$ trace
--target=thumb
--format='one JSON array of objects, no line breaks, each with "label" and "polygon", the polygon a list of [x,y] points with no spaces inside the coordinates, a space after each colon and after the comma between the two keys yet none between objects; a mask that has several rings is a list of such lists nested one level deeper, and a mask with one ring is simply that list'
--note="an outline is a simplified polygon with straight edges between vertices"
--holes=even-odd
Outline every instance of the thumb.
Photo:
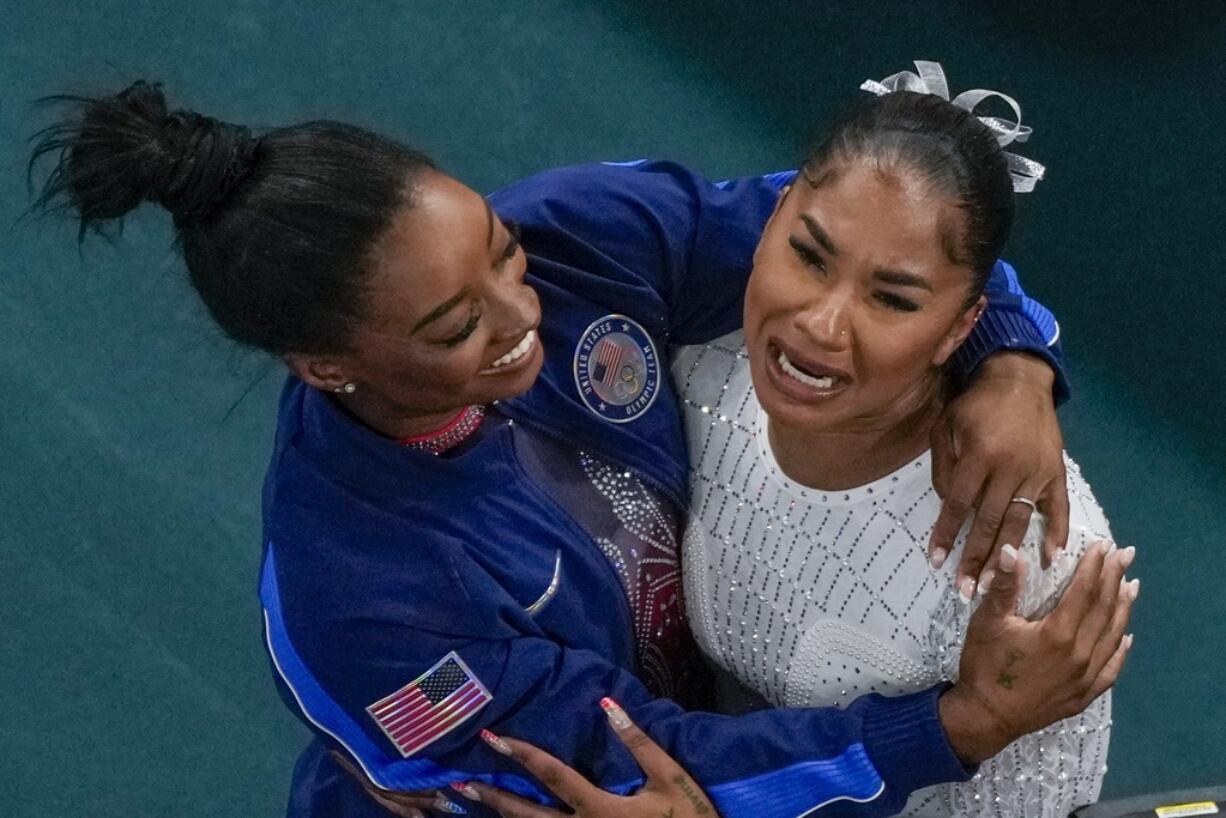
[{"label": "thumb", "polygon": [[1019,558],[1019,553],[1011,544],[1002,546],[997,565],[977,616],[998,620],[1014,615],[1024,579],[1026,566]]}]

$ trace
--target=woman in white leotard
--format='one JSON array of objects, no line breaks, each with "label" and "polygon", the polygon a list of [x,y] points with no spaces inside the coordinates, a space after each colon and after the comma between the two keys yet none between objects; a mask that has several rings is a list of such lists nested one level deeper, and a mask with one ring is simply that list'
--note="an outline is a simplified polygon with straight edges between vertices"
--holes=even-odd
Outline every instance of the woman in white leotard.
[{"label": "woman in white leotard", "polygon": [[[942,503],[932,485],[929,439],[946,391],[942,367],[979,319],[984,281],[1002,249],[1013,216],[1010,164],[988,124],[937,95],[900,91],[873,99],[838,126],[779,205],[759,246],[747,294],[744,329],[710,344],[682,349],[672,370],[684,402],[692,468],[690,525],[683,560],[689,616],[698,641],[712,662],[771,706],[841,705],[872,691],[892,696],[954,678],[976,587],[955,583],[956,553],[934,572],[924,551]],[[906,807],[909,815],[1061,816],[1097,798],[1104,772],[1110,724],[1109,694],[1081,714],[1017,741],[982,766],[973,780],[917,791]],[[1019,550],[1027,572],[1019,612],[1038,617],[1055,606],[1082,552],[1110,535],[1106,519],[1075,464],[1069,461],[1070,529],[1068,552],[1045,571],[1039,563],[1044,529],[1038,515]],[[1043,672],[1019,654],[998,681],[1006,690],[1020,674]],[[1135,579],[1124,590],[1136,596]]]}]

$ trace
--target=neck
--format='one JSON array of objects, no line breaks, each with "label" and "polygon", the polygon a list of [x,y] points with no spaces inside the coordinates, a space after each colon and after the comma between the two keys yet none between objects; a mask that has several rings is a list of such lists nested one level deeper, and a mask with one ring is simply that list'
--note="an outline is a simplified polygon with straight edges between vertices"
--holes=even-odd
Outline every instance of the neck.
[{"label": "neck", "polygon": [[816,430],[777,423],[773,418],[768,421],[768,440],[779,466],[788,477],[805,486],[824,491],[846,490],[870,483],[895,471],[915,459],[930,447],[930,433],[943,407],[938,379],[934,379],[903,399],[887,413],[875,418],[859,418],[845,428],[830,430]]},{"label": "neck", "polygon": [[369,428],[388,438],[399,440],[427,435],[444,427],[456,417],[466,406],[459,406],[442,409],[415,410],[392,405],[373,395],[359,395],[334,395],[337,402],[354,417]]}]

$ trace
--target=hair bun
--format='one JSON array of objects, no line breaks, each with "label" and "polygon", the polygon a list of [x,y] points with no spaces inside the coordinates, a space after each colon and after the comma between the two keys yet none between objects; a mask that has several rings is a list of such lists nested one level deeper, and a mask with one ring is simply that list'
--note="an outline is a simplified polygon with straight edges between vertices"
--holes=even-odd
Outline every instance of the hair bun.
[{"label": "hair bun", "polygon": [[231,192],[238,181],[249,171],[257,143],[251,137],[249,129],[190,112],[180,111],[169,114],[162,122],[161,136],[168,164],[152,197],[173,214],[178,222],[184,223],[205,217]]},{"label": "hair bun", "polygon": [[188,111],[168,112],[160,85],[140,80],[115,96],[97,98],[69,97],[53,99],[78,105],[75,113],[47,130],[35,151],[31,164],[44,154],[59,152],[59,160],[38,203],[44,206],[63,196],[80,214],[83,228],[96,221],[120,217],[144,201],[158,202],[173,214],[177,224],[184,225],[203,218],[215,209],[251,169],[258,144],[247,128],[226,123]]}]

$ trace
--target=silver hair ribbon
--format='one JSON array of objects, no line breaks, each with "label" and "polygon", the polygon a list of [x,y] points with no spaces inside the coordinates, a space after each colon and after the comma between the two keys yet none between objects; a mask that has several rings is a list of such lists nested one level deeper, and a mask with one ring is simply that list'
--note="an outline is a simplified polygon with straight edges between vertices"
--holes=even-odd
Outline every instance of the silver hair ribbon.
[{"label": "silver hair ribbon", "polygon": [[[897,91],[908,91],[935,95],[971,113],[986,99],[997,97],[1010,106],[1014,113],[1014,121],[992,116],[981,116],[977,118],[993,131],[999,144],[1002,148],[1014,142],[1026,142],[1033,129],[1021,124],[1021,108],[1012,97],[996,91],[981,89],[968,90],[951,99],[948,85],[942,66],[936,62],[916,60],[914,64],[918,72],[904,71],[896,73],[880,81],[866,80],[859,88],[881,96]],[[1018,193],[1030,193],[1045,174],[1045,167],[1033,160],[1005,151],[1004,153],[1013,182],[1013,190]]]}]

